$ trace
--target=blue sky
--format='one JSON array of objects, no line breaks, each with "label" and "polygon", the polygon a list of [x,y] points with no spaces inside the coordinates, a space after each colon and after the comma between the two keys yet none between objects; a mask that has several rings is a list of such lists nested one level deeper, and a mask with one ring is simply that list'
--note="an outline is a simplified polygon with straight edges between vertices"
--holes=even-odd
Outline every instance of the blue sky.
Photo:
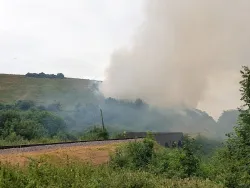
[{"label": "blue sky", "polygon": [[114,50],[123,46],[127,46],[131,44],[131,40],[136,30],[143,22],[143,11],[145,0],[69,0],[0,0],[0,64],[1,66],[0,73],[24,74],[28,72],[40,72],[53,73],[62,72],[68,77],[72,77],[98,79],[104,79],[105,70],[109,63],[110,56]]}]

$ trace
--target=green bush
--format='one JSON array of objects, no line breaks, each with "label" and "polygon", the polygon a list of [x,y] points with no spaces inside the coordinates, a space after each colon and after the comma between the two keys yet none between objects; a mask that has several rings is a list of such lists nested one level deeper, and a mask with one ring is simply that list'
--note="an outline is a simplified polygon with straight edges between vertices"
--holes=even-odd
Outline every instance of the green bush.
[{"label": "green bush", "polygon": [[91,127],[83,133],[84,134],[80,136],[81,140],[105,140],[109,139],[109,134],[107,130],[107,129],[96,126],[92,127]]},{"label": "green bush", "polygon": [[181,157],[180,162],[185,174],[189,177],[197,174],[199,168],[200,162],[200,160],[197,154],[197,151],[199,151],[199,146],[195,143],[195,139],[191,139],[187,137],[184,140],[183,145],[183,149],[182,147],[183,152],[183,156],[182,154]]},{"label": "green bush", "polygon": [[185,175],[180,162],[181,157],[183,154],[182,150],[176,149],[162,148],[158,148],[149,166],[148,172],[149,171],[158,175],[165,174],[163,175],[169,178],[177,177],[181,178],[186,176]]},{"label": "green bush", "polygon": [[155,153],[154,150],[154,142],[147,138],[142,141],[135,141],[118,148],[115,152],[115,154],[111,155],[110,162],[111,166],[115,167],[116,168],[120,168],[139,169],[143,169],[147,167],[151,161]]},{"label": "green bush", "polygon": [[214,152],[218,149],[222,148],[224,146],[223,143],[224,140],[220,139],[214,139],[199,135],[200,136],[195,137],[195,145],[199,148],[197,148],[198,150],[196,151],[200,152],[200,155],[208,156],[212,156]]}]

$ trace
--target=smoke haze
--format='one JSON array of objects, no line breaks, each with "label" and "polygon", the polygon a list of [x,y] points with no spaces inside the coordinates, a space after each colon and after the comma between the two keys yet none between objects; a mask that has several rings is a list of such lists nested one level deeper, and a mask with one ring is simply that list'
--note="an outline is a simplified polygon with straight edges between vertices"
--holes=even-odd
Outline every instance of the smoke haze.
[{"label": "smoke haze", "polygon": [[238,83],[239,79],[239,71],[242,65],[247,65],[250,61],[250,1],[246,0],[191,0],[187,1],[173,0],[147,0],[145,8],[145,19],[144,23],[135,34],[131,48],[122,47],[114,52],[111,58],[110,66],[107,70],[106,78],[101,87],[101,90],[106,97],[112,97],[122,99],[132,99],[141,98],[148,103],[153,105],[171,107],[175,106],[196,107],[205,109],[215,116],[224,108],[236,108],[239,103]]}]

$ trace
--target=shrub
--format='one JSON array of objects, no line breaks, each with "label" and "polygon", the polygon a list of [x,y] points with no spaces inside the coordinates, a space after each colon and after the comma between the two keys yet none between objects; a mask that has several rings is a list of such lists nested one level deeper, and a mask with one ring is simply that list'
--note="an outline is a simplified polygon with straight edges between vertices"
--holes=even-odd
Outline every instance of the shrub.
[{"label": "shrub", "polygon": [[110,164],[115,168],[121,168],[125,167],[131,169],[144,169],[148,166],[152,159],[154,154],[154,142],[147,138],[142,141],[143,142],[139,141],[132,142],[117,149],[114,155],[111,155]]},{"label": "shrub", "polygon": [[182,178],[195,176],[199,176],[200,170],[200,158],[197,151],[197,146],[194,140],[187,138],[185,139],[183,148],[164,148],[160,146],[152,139],[152,135],[149,134],[147,138],[143,139],[143,141],[139,141],[131,142],[120,147],[116,149],[115,153],[111,156],[110,161],[110,165],[115,168],[129,169],[134,170],[145,170],[151,172],[155,174],[165,174],[168,178],[177,177]]},{"label": "shrub", "polygon": [[180,163],[181,163],[183,170],[184,168],[184,173],[189,177],[196,174],[199,168],[200,160],[198,156],[196,155],[198,150],[198,146],[196,144],[194,139],[191,139],[187,137],[184,139],[183,146],[183,155],[181,155]]},{"label": "shrub", "polygon": [[105,140],[109,139],[109,134],[107,130],[107,129],[96,126],[92,127],[88,130],[83,133],[83,137],[82,135],[81,138],[83,140]]},{"label": "shrub", "polygon": [[36,105],[35,104],[33,101],[27,100],[18,100],[15,105],[15,107],[21,110],[28,110]]}]

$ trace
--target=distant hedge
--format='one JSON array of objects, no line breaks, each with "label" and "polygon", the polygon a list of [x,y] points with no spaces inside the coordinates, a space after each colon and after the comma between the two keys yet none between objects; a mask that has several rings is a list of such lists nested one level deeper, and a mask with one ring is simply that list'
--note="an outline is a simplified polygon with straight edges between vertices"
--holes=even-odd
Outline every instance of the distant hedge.
[{"label": "distant hedge", "polygon": [[55,79],[53,78],[64,79],[65,78],[64,75],[65,74],[59,73],[57,75],[53,74],[46,74],[42,72],[40,73],[28,73],[24,76],[28,77],[43,78],[50,78]]}]

